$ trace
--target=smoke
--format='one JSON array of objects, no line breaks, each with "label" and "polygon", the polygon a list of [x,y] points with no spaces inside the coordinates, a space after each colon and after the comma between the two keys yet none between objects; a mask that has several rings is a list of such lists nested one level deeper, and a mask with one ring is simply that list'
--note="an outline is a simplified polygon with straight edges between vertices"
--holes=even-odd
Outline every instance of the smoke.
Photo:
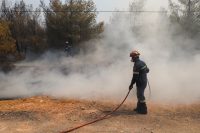
[{"label": "smoke", "polygon": [[[141,54],[140,59],[146,62],[147,65],[150,69],[148,76],[151,88],[151,99],[148,100],[149,91],[147,86],[145,93],[147,101],[158,102],[194,102],[200,99],[200,82],[200,75],[199,71],[200,65],[199,61],[200,57],[199,51],[195,49],[198,40],[191,40],[182,35],[175,37],[172,36],[173,30],[168,28],[169,21],[166,16],[158,15],[158,18],[151,18],[151,14],[144,14],[142,22],[136,24],[137,28],[133,28],[133,23],[127,21],[125,15],[119,13],[118,17],[113,18],[111,24],[106,25],[104,35],[105,37],[99,40],[92,40],[87,42],[88,46],[95,46],[96,50],[92,50],[88,47],[88,53],[84,54],[82,53],[73,57],[66,57],[66,54],[62,51],[53,52],[49,51],[45,53],[37,60],[31,60],[28,58],[20,63],[16,64],[16,69],[8,74],[0,73],[0,98],[8,98],[30,96],[45,94],[46,95],[53,95],[58,97],[91,98],[104,97],[118,99],[123,99],[128,91],[128,87],[131,81],[133,72],[133,64],[129,56],[131,51],[136,50]],[[135,86],[129,97],[134,97],[136,101]]]}]

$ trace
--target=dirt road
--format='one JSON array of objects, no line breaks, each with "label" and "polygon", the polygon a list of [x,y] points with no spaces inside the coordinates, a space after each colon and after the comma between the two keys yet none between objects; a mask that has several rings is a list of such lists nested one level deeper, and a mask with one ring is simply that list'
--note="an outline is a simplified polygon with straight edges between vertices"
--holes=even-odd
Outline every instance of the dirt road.
[{"label": "dirt road", "polygon": [[[8,100],[0,100],[0,133],[58,133],[66,130],[83,124],[87,122],[91,121],[104,115],[115,109],[121,102],[116,101],[99,99],[93,100],[64,99],[56,99],[50,96],[36,96],[34,97],[24,98]],[[159,104],[153,103],[147,103],[148,109],[148,115],[143,115],[137,114],[132,111],[136,104],[135,102],[128,100],[118,110],[109,116],[102,120],[78,129],[71,132],[74,133],[200,133],[200,102],[194,103],[196,104],[184,105]]]}]

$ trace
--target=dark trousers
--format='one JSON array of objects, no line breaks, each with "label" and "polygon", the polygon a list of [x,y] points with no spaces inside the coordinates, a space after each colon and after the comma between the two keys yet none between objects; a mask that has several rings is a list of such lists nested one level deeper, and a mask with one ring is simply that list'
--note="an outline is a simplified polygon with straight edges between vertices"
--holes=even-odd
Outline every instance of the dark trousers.
[{"label": "dark trousers", "polygon": [[138,100],[137,105],[137,109],[141,111],[147,111],[146,103],[144,93],[146,86],[144,87],[138,87],[137,85],[137,96]]},{"label": "dark trousers", "polygon": [[144,91],[146,87],[137,87],[137,97],[139,101],[144,101],[145,100]]}]

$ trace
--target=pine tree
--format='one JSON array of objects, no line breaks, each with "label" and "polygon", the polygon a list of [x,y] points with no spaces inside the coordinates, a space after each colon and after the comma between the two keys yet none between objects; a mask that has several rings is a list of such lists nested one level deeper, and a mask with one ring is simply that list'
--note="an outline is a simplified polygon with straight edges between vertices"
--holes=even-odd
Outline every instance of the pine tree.
[{"label": "pine tree", "polygon": [[27,35],[28,33],[27,39],[27,43],[28,41],[30,51],[35,52],[37,53],[42,52],[48,47],[46,43],[46,36],[44,27],[41,22],[42,21],[40,17],[40,9],[37,8],[36,11],[38,12],[35,12],[32,14],[29,15],[33,17],[29,17],[27,21]]},{"label": "pine tree", "polygon": [[[11,63],[17,60],[19,56],[19,54],[16,50],[15,45],[15,40],[12,38],[11,33],[8,26],[9,22],[5,22],[7,21],[5,19],[1,19],[0,22],[0,66],[6,66],[4,65],[9,66],[13,64]],[[25,56],[21,55],[20,54],[21,58]]]},{"label": "pine tree", "polygon": [[83,47],[82,42],[83,42],[96,37],[100,35],[103,31],[104,27],[104,22],[96,23],[96,19],[97,13],[95,12],[96,8],[92,0],[67,0],[65,4],[64,4],[59,0],[51,0],[50,3],[49,7],[45,7],[44,1],[41,0],[41,4],[45,13],[46,24],[47,32],[47,41],[50,46],[56,48],[62,48],[66,40],[75,48],[79,49],[77,48]]},{"label": "pine tree", "polygon": [[26,5],[24,1],[22,0],[18,3],[19,2],[15,2],[14,6],[12,7],[8,4],[6,0],[3,0],[2,3],[1,9],[2,11],[1,18],[5,18],[7,22],[8,20],[9,22],[9,27],[12,36],[16,41],[15,45],[18,52],[25,54],[29,51],[36,52],[44,51],[47,48],[46,41],[45,27],[42,25],[42,21],[40,15],[41,15],[39,7],[38,9],[37,7],[36,12],[33,13],[33,9],[32,5]]},{"label": "pine tree", "polygon": [[178,0],[179,4],[176,4],[169,0],[169,4],[170,10],[173,12],[170,15],[170,19],[172,24],[176,25],[176,27],[180,35],[184,30],[188,35],[188,36],[192,38],[197,36],[199,34],[200,30],[200,0]]}]

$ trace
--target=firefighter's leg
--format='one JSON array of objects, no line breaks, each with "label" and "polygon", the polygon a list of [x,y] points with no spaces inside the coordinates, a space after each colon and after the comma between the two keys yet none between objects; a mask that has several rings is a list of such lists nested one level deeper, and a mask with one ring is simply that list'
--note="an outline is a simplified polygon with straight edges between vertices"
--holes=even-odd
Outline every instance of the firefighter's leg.
[{"label": "firefighter's leg", "polygon": [[136,110],[136,112],[140,110],[140,104],[138,99],[137,106],[134,110],[135,112]]},{"label": "firefighter's leg", "polygon": [[147,114],[147,108],[145,99],[144,94],[145,87],[137,87],[137,99],[138,97],[137,109],[138,111],[136,112],[143,114]]}]

